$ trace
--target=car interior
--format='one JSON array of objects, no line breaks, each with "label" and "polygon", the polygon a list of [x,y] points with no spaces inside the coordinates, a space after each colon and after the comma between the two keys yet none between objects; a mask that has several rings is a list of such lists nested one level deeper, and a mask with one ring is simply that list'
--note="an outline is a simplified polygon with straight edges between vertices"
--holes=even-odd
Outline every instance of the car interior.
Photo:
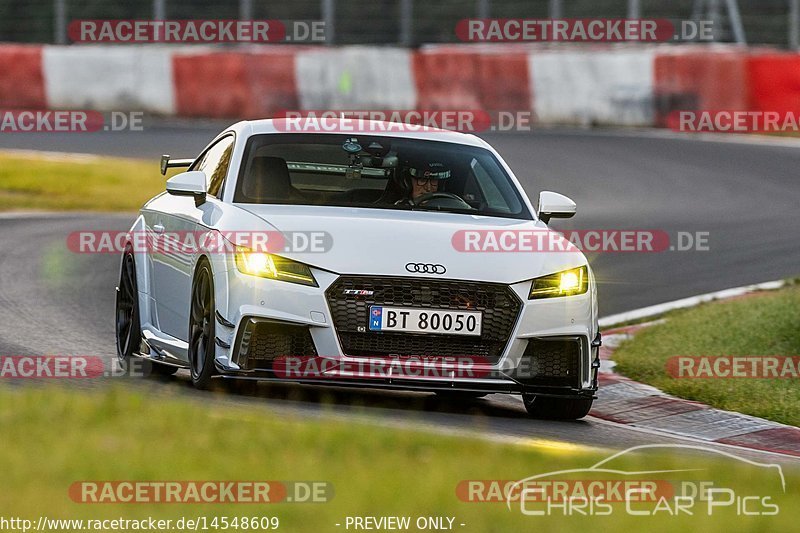
[{"label": "car interior", "polygon": [[450,170],[450,178],[439,180],[438,195],[426,201],[425,207],[432,209],[493,214],[522,214],[524,210],[510,183],[504,183],[505,189],[495,183],[497,176],[492,176],[476,156],[451,144],[422,141],[395,141],[376,138],[327,138],[325,143],[303,142],[284,143],[276,142],[249,147],[251,156],[246,155],[234,201],[241,203],[261,203],[409,209],[415,207],[398,203],[411,197],[411,177],[408,170],[433,161],[440,163]]}]

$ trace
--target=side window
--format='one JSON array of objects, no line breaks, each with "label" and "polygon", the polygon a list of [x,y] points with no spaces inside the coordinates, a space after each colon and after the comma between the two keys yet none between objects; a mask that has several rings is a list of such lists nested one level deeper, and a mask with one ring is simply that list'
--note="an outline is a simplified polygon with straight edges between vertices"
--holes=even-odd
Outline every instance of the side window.
[{"label": "side window", "polygon": [[[518,213],[523,209],[509,182],[505,180],[497,182],[491,178],[490,170],[496,174],[501,171],[495,161],[490,159],[483,159],[483,161],[473,158],[470,166],[478,188],[479,188],[486,202],[488,209],[502,213]],[[492,168],[488,170],[484,166],[484,164],[490,165]]]},{"label": "side window", "polygon": [[217,198],[222,188],[229,167],[234,145],[234,136],[226,136],[209,148],[197,163],[193,166],[192,170],[199,170],[204,172],[207,177],[207,186],[208,194]]},{"label": "side window", "polygon": [[508,208],[497,186],[477,159],[473,159],[471,163],[471,167],[475,178],[476,184],[481,191],[489,208],[497,210],[507,210]]}]

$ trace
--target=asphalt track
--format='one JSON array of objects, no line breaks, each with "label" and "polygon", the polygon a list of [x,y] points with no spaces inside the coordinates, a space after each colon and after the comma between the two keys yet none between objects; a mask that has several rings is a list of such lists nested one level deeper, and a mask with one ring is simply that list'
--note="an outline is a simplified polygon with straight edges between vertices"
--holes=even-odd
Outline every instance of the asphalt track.
[{"label": "asphalt track", "polygon": [[[546,130],[526,133],[491,133],[483,136],[504,155],[532,198],[541,190],[554,190],[571,196],[579,206],[574,220],[554,222],[558,229],[660,229],[675,237],[676,232],[708,232],[709,251],[669,251],[658,253],[606,253],[589,256],[599,280],[601,315],[608,315],[706,292],[800,274],[800,242],[798,238],[800,195],[797,173],[800,166],[800,146],[704,141],[656,134],[615,131]],[[111,255],[75,255],[65,248],[65,237],[72,231],[98,229],[127,229],[134,214],[8,215],[0,216],[0,355],[56,354],[99,355],[110,358],[114,355],[113,306],[119,258]],[[498,395],[466,404],[452,404],[423,394],[262,385],[253,397],[231,394],[219,397],[217,401],[239,405],[264,402],[288,416],[321,416],[332,411],[342,416],[361,415],[375,419],[419,422],[445,429],[474,430],[499,436],[547,439],[614,448],[657,442],[681,442],[590,418],[577,422],[528,421],[518,399]],[[152,122],[141,132],[0,135],[0,148],[88,153],[151,158],[155,169],[158,157],[164,151],[180,157],[195,155],[225,124],[185,122]],[[192,397],[184,374],[175,378],[142,386],[185,391]]]}]

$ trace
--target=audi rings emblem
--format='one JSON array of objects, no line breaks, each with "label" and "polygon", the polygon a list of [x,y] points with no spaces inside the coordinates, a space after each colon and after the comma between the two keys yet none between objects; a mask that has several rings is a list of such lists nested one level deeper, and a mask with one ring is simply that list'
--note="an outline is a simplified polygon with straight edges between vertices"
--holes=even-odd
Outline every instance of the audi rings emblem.
[{"label": "audi rings emblem", "polygon": [[443,265],[439,264],[415,263],[408,263],[404,266],[406,270],[411,273],[433,274],[437,274],[441,275],[446,273],[446,269]]}]

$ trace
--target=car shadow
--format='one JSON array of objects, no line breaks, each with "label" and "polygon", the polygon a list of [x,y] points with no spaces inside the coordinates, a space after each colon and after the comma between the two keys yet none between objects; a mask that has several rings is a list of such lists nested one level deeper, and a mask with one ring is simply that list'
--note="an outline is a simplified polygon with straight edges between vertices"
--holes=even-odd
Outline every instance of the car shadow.
[{"label": "car shadow", "polygon": [[[291,383],[259,382],[218,378],[214,383],[214,387],[205,393],[216,394],[229,399],[247,401],[275,401],[308,408],[346,410],[382,410],[467,415],[481,417],[524,419],[528,416],[521,402],[508,394],[492,394],[480,399],[457,396],[443,396],[428,392],[421,392],[322,385],[310,385]],[[150,380],[170,386],[179,385],[193,390],[188,374],[182,371],[174,376],[164,377],[151,377]]]}]

